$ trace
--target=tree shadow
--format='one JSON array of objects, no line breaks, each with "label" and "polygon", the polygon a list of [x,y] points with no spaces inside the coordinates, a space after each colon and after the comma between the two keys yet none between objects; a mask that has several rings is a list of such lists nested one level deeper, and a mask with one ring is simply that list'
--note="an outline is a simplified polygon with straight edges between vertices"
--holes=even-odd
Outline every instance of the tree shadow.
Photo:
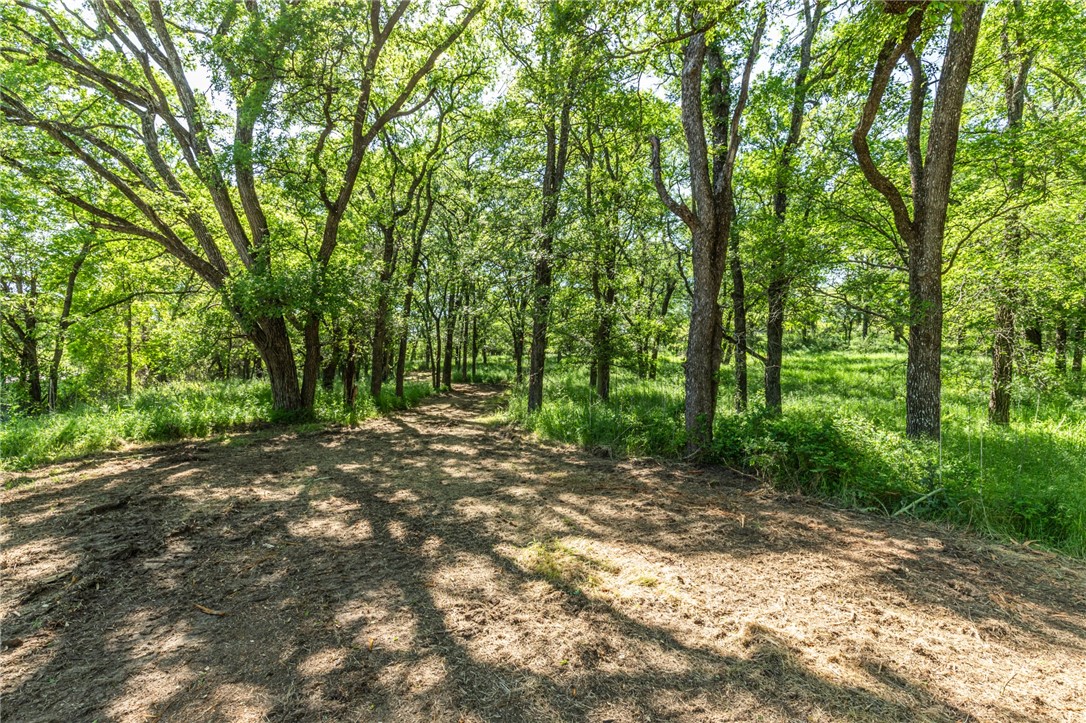
[{"label": "tree shadow", "polygon": [[[889,563],[904,549],[928,577],[962,578],[985,592],[983,560],[920,546],[924,536],[842,513],[729,488],[722,472],[600,460],[569,449],[548,448],[472,420],[494,397],[491,390],[438,397],[416,410],[374,421],[360,430],[260,435],[247,444],[188,443],[146,456],[70,468],[61,479],[5,492],[5,568],[17,573],[4,603],[5,709],[8,720],[540,720],[747,719],[968,720],[972,715],[932,686],[892,666],[887,651],[869,650],[832,672],[805,641],[755,620],[715,619],[698,628],[664,594],[640,596],[655,608],[646,612],[598,588],[583,591],[522,558],[532,540],[564,539],[651,556],[656,567],[705,554],[743,569],[791,556],[835,556],[864,565],[857,548],[881,529]],[[1037,616],[1075,609],[1074,597],[1054,589],[1035,596],[1009,573],[994,584],[1033,607],[1008,614],[1007,622],[1044,645],[1080,650],[1086,634],[1074,620],[1038,627]],[[971,620],[976,610],[881,568],[860,580]],[[989,703],[983,714],[1003,720],[1030,720],[1030,714]],[[1054,571],[1034,564],[1034,579]],[[732,627],[726,636],[704,632]]]}]

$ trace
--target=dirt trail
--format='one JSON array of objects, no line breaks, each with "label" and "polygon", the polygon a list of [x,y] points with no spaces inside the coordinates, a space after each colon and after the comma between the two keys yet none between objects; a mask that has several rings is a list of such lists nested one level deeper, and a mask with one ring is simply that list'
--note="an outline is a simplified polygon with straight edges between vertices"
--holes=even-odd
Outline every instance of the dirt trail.
[{"label": "dirt trail", "polygon": [[274,430],[92,459],[7,478],[3,494],[3,721],[634,721],[655,720],[1086,721],[1086,565],[1073,561],[992,543],[927,524],[881,520],[758,489],[727,472],[642,461],[616,462],[537,442],[479,420],[497,402],[498,388],[466,388],[354,430],[301,434]]}]

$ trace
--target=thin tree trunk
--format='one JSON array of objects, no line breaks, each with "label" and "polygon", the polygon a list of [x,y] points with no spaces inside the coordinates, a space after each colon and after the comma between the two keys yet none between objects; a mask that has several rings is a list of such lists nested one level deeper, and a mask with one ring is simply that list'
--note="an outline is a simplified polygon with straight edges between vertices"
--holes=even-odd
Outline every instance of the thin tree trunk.
[{"label": "thin tree trunk", "polygon": [[334,386],[336,374],[341,364],[342,350],[342,330],[338,318],[332,325],[331,353],[325,361],[325,365],[322,374],[321,385],[327,391],[331,391]]},{"label": "thin tree trunk", "polygon": [[65,293],[58,326],[58,331],[54,344],[54,349],[48,374],[48,403],[50,411],[56,409],[58,397],[59,370],[63,356],[66,333],[70,325],[70,314],[74,298],[74,291],[78,275],[90,251],[91,247],[89,242],[85,242],[74,261],[66,282]]},{"label": "thin tree trunk", "polygon": [[131,397],[133,389],[133,331],[132,304],[130,300],[126,305],[126,395]]},{"label": "thin tree trunk", "polygon": [[374,320],[374,330],[372,338],[372,363],[370,379],[370,393],[374,400],[379,400],[387,365],[386,353],[391,294],[391,281],[395,268],[395,242],[394,231],[395,223],[382,227],[383,237],[383,249],[381,271],[378,282],[378,302]]},{"label": "thin tree trunk", "polygon": [[513,339],[513,352],[515,360],[515,379],[518,384],[524,381],[523,367],[524,355],[524,339],[523,334],[516,334]]},{"label": "thin tree trunk", "polygon": [[1061,317],[1056,327],[1056,331],[1054,347],[1055,359],[1055,368],[1058,373],[1063,374],[1067,372],[1067,356],[1068,328],[1066,319]]},{"label": "thin tree trunk", "polygon": [[822,18],[823,0],[816,0],[812,10],[808,1],[804,3],[805,30],[800,47],[800,60],[794,80],[789,131],[777,165],[774,186],[774,215],[776,220],[777,242],[778,248],[770,267],[770,281],[767,288],[768,315],[767,320],[767,348],[764,372],[764,393],[767,411],[779,414],[782,408],[781,373],[783,358],[783,341],[785,308],[791,280],[785,264],[786,247],[781,238],[787,215],[789,185],[792,172],[792,159],[802,140],[802,130],[809,88],[808,77],[811,62],[813,42]]},{"label": "thin tree trunk", "polygon": [[455,292],[450,292],[448,296],[446,323],[446,336],[445,340],[443,377],[442,380],[445,388],[452,391],[452,375],[454,355],[454,343],[456,328],[457,313],[456,306],[457,300]]},{"label": "thin tree trunk", "polygon": [[1013,363],[1015,332],[1014,313],[1011,304],[1004,299],[997,304],[992,354],[993,364],[993,376],[988,408],[988,419],[991,424],[1002,425],[1010,424],[1011,388],[1013,377]]},{"label": "thin tree trunk", "polygon": [[463,319],[461,341],[461,379],[464,383],[468,381],[469,332],[470,329],[469,316],[467,304],[467,300],[465,297],[465,302],[463,314]]},{"label": "thin tree trunk", "polygon": [[769,283],[767,292],[768,308],[768,315],[766,327],[766,362],[764,372],[764,393],[767,412],[776,414],[782,411],[781,373],[783,358],[783,338],[785,305],[790,281],[783,274],[779,274]]},{"label": "thin tree trunk", "polygon": [[1084,333],[1084,324],[1083,320],[1079,320],[1071,334],[1072,350],[1072,360],[1071,371],[1075,374],[1082,374],[1082,368],[1084,345],[1084,337],[1086,337]]},{"label": "thin tree trunk", "polygon": [[346,356],[344,360],[343,375],[344,399],[345,406],[349,409],[354,409],[357,397],[358,359],[357,345],[353,328],[349,328]]},{"label": "thin tree trunk", "polygon": [[739,255],[738,247],[735,247],[730,258],[730,263],[732,279],[732,287],[731,291],[734,332],[735,365],[734,369],[735,387],[734,403],[736,411],[743,412],[747,409],[748,403],[747,346],[747,331],[745,289],[741,259]]},{"label": "thin tree trunk", "polygon": [[[1015,309],[1021,296],[1011,279],[999,279],[996,288],[997,297],[992,352],[993,370],[988,413],[989,422],[998,425],[1009,425],[1016,339]],[[1025,179],[1025,164],[1018,146],[1024,109],[1026,83],[1034,55],[1032,51],[1019,58],[1019,65],[1013,70],[1008,64],[1012,56],[1010,38],[1005,25],[1003,34],[1004,84],[1007,115],[1006,133],[1010,141],[1011,148],[1009,162],[1012,169],[1008,190],[1012,197],[1018,197],[1023,190]],[[1019,215],[1016,210],[1009,213],[1004,230],[1001,270],[1010,271],[1017,264],[1020,252],[1022,230]],[[1025,39],[1020,30],[1015,39],[1016,51],[1024,45]],[[1014,13],[1020,15],[1022,10],[1020,0],[1014,0]]]},{"label": "thin tree trunk", "polygon": [[478,340],[477,317],[473,315],[471,326],[471,382],[474,383],[477,375]]}]

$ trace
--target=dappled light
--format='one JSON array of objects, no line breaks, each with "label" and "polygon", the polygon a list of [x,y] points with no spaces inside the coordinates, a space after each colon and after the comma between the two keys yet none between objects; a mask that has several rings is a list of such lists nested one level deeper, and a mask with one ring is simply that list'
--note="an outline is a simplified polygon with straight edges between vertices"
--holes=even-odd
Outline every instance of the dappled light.
[{"label": "dappled light", "polygon": [[645,718],[811,720],[1070,720],[1086,703],[1086,567],[1026,548],[1007,548],[924,523],[898,525],[755,487],[725,471],[632,460],[620,462],[510,439],[506,428],[480,422],[501,395],[496,388],[477,388],[434,398],[417,409],[355,429],[299,437],[271,431],[253,433],[245,446],[208,442],[32,472],[37,481],[5,492],[5,714],[13,719],[313,720],[641,720]]}]

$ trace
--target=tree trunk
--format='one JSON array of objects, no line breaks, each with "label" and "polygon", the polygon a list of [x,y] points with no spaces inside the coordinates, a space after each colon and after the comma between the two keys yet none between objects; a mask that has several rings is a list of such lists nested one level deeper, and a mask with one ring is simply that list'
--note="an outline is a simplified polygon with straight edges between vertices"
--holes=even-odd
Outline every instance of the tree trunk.
[{"label": "tree trunk", "polygon": [[311,409],[312,403],[307,407],[303,405],[298,383],[296,362],[292,351],[285,320],[281,317],[268,317],[257,321],[248,335],[263,360],[272,389],[273,407],[277,412],[286,412],[291,413]]},{"label": "tree trunk", "polygon": [[461,341],[461,381],[466,383],[468,379],[469,333],[470,324],[469,323],[469,315],[467,305],[467,300],[465,297],[465,304],[463,316],[462,334]]},{"label": "tree trunk", "polygon": [[607,286],[602,289],[601,300],[601,307],[595,336],[596,356],[596,376],[595,385],[596,393],[602,401],[608,401],[611,384],[611,370],[613,353],[612,344],[612,332],[616,296],[615,283],[616,270],[614,254],[608,256],[604,276]]},{"label": "tree trunk", "polygon": [[[302,375],[302,383],[297,405],[298,410],[312,410],[315,401],[316,389],[320,373],[320,314],[313,312],[307,314],[303,332],[304,357]],[[269,373],[273,380],[273,398],[275,395],[275,382],[271,364],[269,364]],[[293,374],[296,378],[296,365],[291,354],[291,366],[294,370]],[[283,334],[287,333],[284,325]],[[281,372],[285,375],[285,370]]]},{"label": "tree trunk", "polygon": [[515,360],[515,379],[518,384],[523,382],[524,378],[523,372],[524,350],[524,341],[523,334],[516,334],[513,338],[513,352]]},{"label": "tree trunk", "polygon": [[772,414],[780,414],[782,407],[781,372],[783,353],[784,309],[789,285],[788,280],[782,274],[769,283],[767,294],[768,305],[766,362],[764,372],[766,410]]},{"label": "tree trunk", "polygon": [[737,412],[745,412],[748,406],[747,343],[747,329],[745,295],[745,285],[743,275],[741,259],[738,252],[738,248],[734,248],[730,260],[732,280],[732,287],[731,291],[734,332],[735,365],[734,369],[735,387],[734,403]]},{"label": "tree trunk", "polygon": [[478,342],[477,318],[473,314],[471,329],[471,382],[474,383],[477,375],[477,361],[479,349]]},{"label": "tree trunk", "polygon": [[[906,384],[906,432],[909,437],[939,438],[940,428],[943,243],[949,195],[964,97],[984,9],[983,4],[969,4],[951,25],[935,100],[929,117],[923,108],[930,85],[914,46],[921,35],[927,4],[919,4],[907,17],[903,38],[889,37],[879,53],[869,91],[857,126],[852,135],[852,144],[866,181],[888,201],[897,232],[905,242],[909,275],[910,332]],[[876,168],[867,139],[894,71],[903,56],[909,65],[912,79],[907,125],[906,148],[912,186],[912,212],[895,183]],[[925,118],[929,118],[926,150],[922,141],[922,128]],[[894,13],[894,8],[886,4],[885,11]]]},{"label": "tree trunk", "polygon": [[358,353],[354,330],[352,327],[348,331],[348,339],[346,355],[344,360],[343,373],[344,403],[348,409],[354,409],[357,395],[358,362]]},{"label": "tree trunk", "polygon": [[130,300],[126,306],[126,395],[131,397],[133,388],[133,338],[132,315],[132,305]]},{"label": "tree trunk", "polygon": [[443,366],[443,340],[441,328],[440,318],[435,316],[435,355],[434,359],[435,363],[432,369],[433,388],[436,390],[441,390],[441,377]]},{"label": "tree trunk", "polygon": [[1008,301],[1002,300],[997,304],[992,352],[993,366],[992,386],[989,399],[988,414],[989,423],[999,425],[1009,425],[1011,402],[1011,388],[1013,377],[1013,362],[1015,329],[1013,309]]},{"label": "tree trunk", "polygon": [[[735,215],[732,180],[740,142],[740,120],[747,101],[750,78],[767,20],[763,8],[757,23],[742,72],[738,93],[733,99],[729,69],[716,42],[708,47],[705,31],[693,32],[683,49],[683,63],[681,75],[681,119],[686,140],[693,209],[671,197],[662,177],[659,138],[652,137],[651,165],[657,194],[670,211],[684,222],[691,233],[694,276],[685,368],[685,420],[687,453],[691,456],[703,455],[711,445],[721,358],[722,327],[719,294],[727,262],[728,245]],[[703,106],[706,99],[709,103],[712,144],[710,149]],[[703,88],[703,70],[708,88]]]},{"label": "tree trunk", "polygon": [[[1015,282],[1008,278],[1000,278],[997,283],[997,296],[994,335],[992,349],[993,366],[992,385],[989,398],[989,422],[998,425],[1009,425],[1016,339],[1015,320],[1015,308],[1021,295],[1014,287]],[[1005,27],[1004,34],[1004,85],[1007,115],[1006,133],[1011,145],[1009,164],[1012,169],[1007,190],[1014,199],[1021,195],[1025,181],[1025,166],[1019,145],[1027,78],[1033,59],[1033,51],[1019,58],[1018,68],[1012,70],[1009,64],[1011,57],[1009,41]],[[1001,271],[1011,271],[1018,261],[1022,234],[1021,223],[1017,209],[1009,214],[1004,230]],[[1025,39],[1019,30],[1016,45],[1021,48]],[[1014,8],[1016,15],[1021,13],[1021,2],[1015,0]]]},{"label": "tree trunk", "polygon": [[452,389],[452,375],[454,355],[454,343],[456,328],[456,305],[457,301],[455,292],[451,292],[448,297],[448,310],[446,320],[446,335],[444,345],[444,364],[442,378],[443,386],[451,391]]},{"label": "tree trunk", "polygon": [[1081,374],[1084,348],[1084,337],[1086,337],[1084,333],[1084,322],[1080,319],[1071,334],[1072,350],[1072,360],[1071,371],[1075,374]]},{"label": "tree trunk", "polygon": [[553,118],[545,123],[546,143],[546,159],[542,187],[543,208],[540,226],[541,236],[534,273],[531,346],[529,354],[528,398],[528,412],[536,411],[541,407],[543,400],[543,385],[551,293],[553,245],[555,238],[559,196],[564,179],[569,147],[573,93],[570,87],[563,100],[556,126]]},{"label": "tree trunk", "polygon": [[74,290],[79,273],[91,249],[90,242],[85,242],[74,260],[66,282],[65,293],[58,325],[58,329],[48,375],[48,403],[50,411],[56,409],[58,396],[59,370],[63,356],[66,333],[70,325],[70,314],[74,298]]},{"label": "tree trunk", "polygon": [[936,238],[921,239],[910,255],[910,311],[909,344],[906,383],[906,434],[910,437],[939,438],[941,411],[942,272],[942,233]]},{"label": "tree trunk", "polygon": [[370,379],[370,393],[374,400],[379,400],[387,366],[386,350],[387,346],[387,333],[390,309],[391,291],[390,285],[395,268],[395,240],[394,233],[395,225],[382,226],[383,238],[383,249],[381,270],[378,281],[378,302],[374,320],[374,329],[372,339],[372,363]]},{"label": "tree trunk", "polygon": [[791,180],[793,157],[800,144],[809,87],[807,80],[811,62],[813,42],[822,18],[823,0],[816,0],[813,10],[804,3],[805,30],[800,46],[799,64],[794,78],[789,130],[777,166],[774,185],[774,209],[777,251],[770,265],[770,281],[767,288],[768,315],[767,320],[767,349],[764,373],[764,393],[767,411],[773,414],[780,414],[782,407],[781,372],[783,360],[783,339],[785,307],[790,285],[790,276],[785,264],[786,247],[782,237],[787,214],[789,185]]},{"label": "tree trunk", "polygon": [[1054,347],[1055,357],[1055,368],[1058,373],[1063,374],[1067,372],[1067,356],[1068,326],[1065,318],[1061,318],[1057,324]]},{"label": "tree trunk", "polygon": [[340,323],[337,319],[332,326],[331,352],[325,361],[325,365],[323,369],[321,383],[323,388],[327,391],[331,391],[334,386],[336,374],[341,364],[342,348],[341,328]]}]

